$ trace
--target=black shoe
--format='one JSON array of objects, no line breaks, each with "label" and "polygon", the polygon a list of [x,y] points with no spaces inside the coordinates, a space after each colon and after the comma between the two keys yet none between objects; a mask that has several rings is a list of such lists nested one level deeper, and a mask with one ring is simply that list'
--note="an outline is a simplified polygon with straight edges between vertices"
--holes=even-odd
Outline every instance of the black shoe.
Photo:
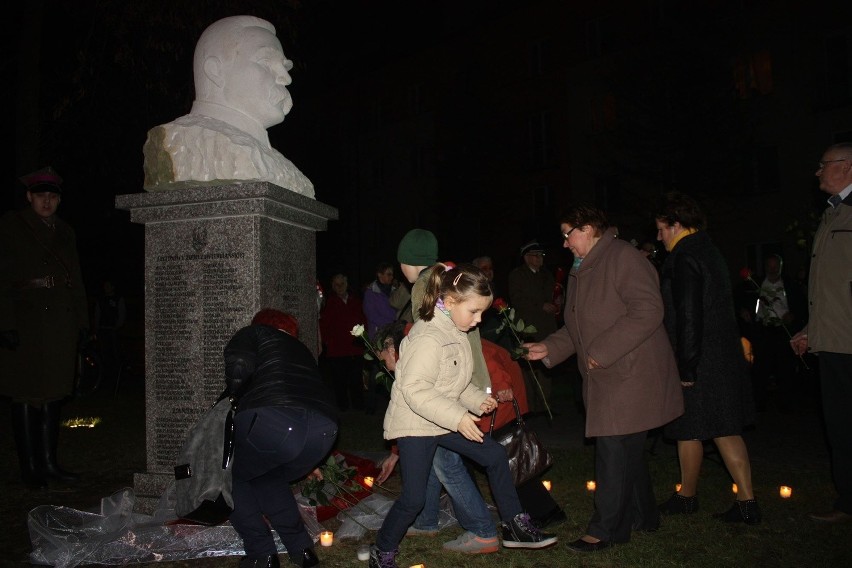
[{"label": "black shoe", "polygon": [[743,522],[749,525],[755,525],[761,523],[762,515],[760,509],[755,499],[741,501],[737,500],[732,507],[723,513],[714,514],[713,517],[722,521],[730,523],[737,522]]},{"label": "black shoe", "polygon": [[540,530],[550,527],[559,525],[567,521],[567,514],[559,507],[540,517],[532,519],[532,523]]},{"label": "black shoe", "polygon": [[502,547],[511,548],[518,548],[537,549],[546,547],[555,544],[558,540],[556,536],[552,534],[542,533],[532,522],[528,514],[524,513],[519,513],[508,523],[505,522],[501,523],[503,540]]},{"label": "black shoe", "polygon": [[297,566],[304,568],[310,568],[319,565],[319,560],[313,548],[304,548],[301,554],[290,554],[290,561]]},{"label": "black shoe", "polygon": [[611,547],[612,543],[608,541],[601,541],[594,543],[587,542],[581,539],[578,539],[568,544],[567,543],[567,548],[575,552],[586,553],[599,551]]},{"label": "black shoe", "polygon": [[266,555],[262,556],[249,556],[243,557],[240,561],[239,568],[280,568],[280,563],[277,555]]},{"label": "black shoe", "polygon": [[681,496],[676,491],[667,501],[659,505],[660,512],[664,514],[691,514],[697,512],[699,509],[699,504],[697,494],[690,497]]}]

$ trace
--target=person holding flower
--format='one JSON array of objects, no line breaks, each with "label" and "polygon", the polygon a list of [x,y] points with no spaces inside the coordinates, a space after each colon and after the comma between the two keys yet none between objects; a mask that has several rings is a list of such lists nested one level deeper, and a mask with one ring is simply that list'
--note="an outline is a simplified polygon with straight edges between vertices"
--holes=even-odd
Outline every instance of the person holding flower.
[{"label": "person holding flower", "polygon": [[807,323],[807,305],[805,295],[793,278],[789,278],[783,274],[784,259],[778,254],[771,254],[764,261],[764,277],[761,283],[753,279],[750,271],[746,271],[746,283],[752,286],[751,302],[741,310],[740,317],[750,324],[750,338],[752,342],[754,359],[752,370],[755,404],[758,410],[765,410],[769,396],[771,382],[774,378],[778,398],[777,403],[782,410],[790,411],[803,393],[795,391],[794,384],[797,360],[789,345],[792,334],[797,332]]},{"label": "person holding flower", "polygon": [[499,443],[483,434],[477,425],[480,416],[497,410],[497,400],[471,383],[472,364],[471,348],[466,336],[481,320],[481,314],[491,304],[492,296],[486,277],[473,265],[462,265],[452,268],[438,264],[431,268],[419,311],[420,317],[402,343],[389,405],[384,422],[384,438],[397,440],[401,473],[404,481],[401,494],[388,513],[371,548],[368,568],[397,568],[398,546],[425,503],[425,493],[436,449],[440,446],[465,456],[485,467],[502,522],[503,546],[509,548],[539,549],[557,543],[556,536],[540,533],[523,510],[513,484],[505,451]]},{"label": "person holding flower", "polygon": [[660,517],[645,454],[645,442],[649,431],[675,419],[683,412],[682,394],[672,349],[663,326],[664,309],[656,270],[633,245],[617,238],[617,230],[609,225],[605,213],[592,205],[575,204],[566,211],[560,225],[565,247],[576,257],[568,278],[563,326],[539,342],[525,344],[528,359],[540,360],[549,368],[576,354],[578,366],[583,379],[582,388],[586,411],[586,437],[596,437],[594,512],[583,536],[568,545],[569,549],[582,553],[599,551],[616,544],[629,542],[632,530],[653,531],[659,527]]},{"label": "person holding flower", "polygon": [[669,253],[662,267],[662,292],[665,305],[665,326],[676,355],[685,406],[684,415],[665,426],[664,436],[676,440],[681,473],[681,486],[660,508],[664,514],[691,514],[699,509],[697,488],[704,452],[704,441],[713,440],[738,490],[735,502],[728,511],[713,516],[725,522],[744,522],[751,525],[761,522],[761,511],[754,496],[750,461],[742,432],[755,418],[751,385],[736,320],[728,268],[723,257],[705,230],[706,220],[697,202],[690,196],[677,192],[669,192],[659,201],[654,214],[659,238]]}]

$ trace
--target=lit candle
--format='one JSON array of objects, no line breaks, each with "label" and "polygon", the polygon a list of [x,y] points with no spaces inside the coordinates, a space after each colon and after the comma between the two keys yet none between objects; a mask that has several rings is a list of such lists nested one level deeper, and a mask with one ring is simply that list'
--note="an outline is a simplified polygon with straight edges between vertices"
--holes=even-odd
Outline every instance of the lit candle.
[{"label": "lit candle", "polygon": [[417,565],[413,565],[409,568],[425,568],[425,564],[415,564]]},{"label": "lit candle", "polygon": [[550,480],[542,480],[542,483],[545,488],[549,491],[552,489],[552,484]]},{"label": "lit candle", "polygon": [[321,545],[327,547],[332,545],[333,541],[333,531],[322,531],[320,534],[320,541]]},{"label": "lit candle", "polygon": [[373,487],[374,482],[374,478],[369,476],[365,477],[364,478],[364,483],[366,487]]},{"label": "lit candle", "polygon": [[790,498],[792,494],[792,488],[788,486],[781,486],[780,489],[780,496],[785,499]]},{"label": "lit candle", "polygon": [[682,486],[680,483],[677,483],[675,486],[676,493],[677,492],[679,492],[681,490]]},{"label": "lit candle", "polygon": [[586,482],[586,487],[588,491],[595,491],[596,487],[596,482],[592,480]]},{"label": "lit candle", "polygon": [[733,483],[732,486],[732,492],[735,494],[739,493],[738,492],[738,488],[736,483]]}]

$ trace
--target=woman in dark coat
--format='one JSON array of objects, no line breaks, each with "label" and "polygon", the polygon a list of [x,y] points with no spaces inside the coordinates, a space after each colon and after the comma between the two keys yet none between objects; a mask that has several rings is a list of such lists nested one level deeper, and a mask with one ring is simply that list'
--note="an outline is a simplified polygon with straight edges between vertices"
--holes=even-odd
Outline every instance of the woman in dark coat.
[{"label": "woman in dark coat", "polygon": [[662,269],[662,292],[665,305],[665,323],[676,357],[684,394],[685,414],[665,427],[665,436],[677,440],[681,474],[681,489],[660,506],[661,512],[668,514],[692,513],[698,510],[697,485],[703,457],[703,441],[713,439],[728,470],[738,487],[737,500],[728,511],[714,516],[724,521],[757,524],[762,516],[754,498],[748,450],[741,434],[744,427],[754,420],[754,412],[750,381],[735,317],[729,273],[724,259],[704,229],[704,216],[696,202],[684,194],[673,192],[664,197],[655,213],[658,238],[669,252]]},{"label": "woman in dark coat", "polygon": [[229,393],[237,397],[237,410],[234,417],[235,437],[233,475],[234,510],[229,519],[242,539],[246,556],[240,561],[240,568],[277,568],[279,564],[276,547],[270,528],[274,529],[285,546],[293,563],[304,568],[319,565],[313,541],[304,527],[297,504],[289,487],[290,483],[304,477],[320,464],[330,451],[337,437],[338,411],[332,395],[324,385],[312,353],[297,339],[298,325],[294,317],[274,309],[264,309],[256,314],[250,326],[240,329],[224,348],[225,372]]}]

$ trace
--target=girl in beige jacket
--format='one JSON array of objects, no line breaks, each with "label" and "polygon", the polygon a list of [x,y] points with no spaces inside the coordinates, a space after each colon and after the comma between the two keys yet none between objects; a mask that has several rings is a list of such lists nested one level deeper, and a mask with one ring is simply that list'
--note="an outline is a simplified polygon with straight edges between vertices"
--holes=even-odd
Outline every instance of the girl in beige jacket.
[{"label": "girl in beige jacket", "polygon": [[434,453],[439,445],[468,457],[486,469],[502,521],[503,546],[510,548],[543,548],[557,542],[556,536],[542,534],[523,511],[514,488],[504,448],[491,438],[484,435],[477,425],[481,415],[496,410],[497,402],[493,397],[471,384],[472,356],[466,333],[477,326],[483,312],[491,305],[492,293],[487,279],[479,269],[467,263],[451,268],[438,264],[431,272],[420,311],[420,318],[402,343],[389,405],[384,422],[384,437],[397,440],[401,474],[405,482],[400,496],[391,508],[378,533],[376,543],[371,548],[369,568],[397,568],[398,545],[424,505],[425,493]]}]

